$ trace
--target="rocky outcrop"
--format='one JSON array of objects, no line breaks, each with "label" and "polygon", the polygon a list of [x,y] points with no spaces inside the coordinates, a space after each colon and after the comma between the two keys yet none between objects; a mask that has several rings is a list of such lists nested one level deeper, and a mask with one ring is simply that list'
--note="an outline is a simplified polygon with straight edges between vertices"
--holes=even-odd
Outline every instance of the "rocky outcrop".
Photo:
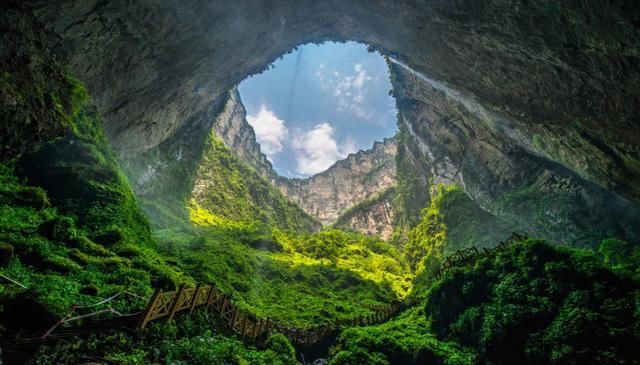
[{"label": "rocky outcrop", "polygon": [[278,176],[257,142],[253,128],[249,124],[246,119],[246,111],[238,93],[237,89],[233,89],[228,100],[224,110],[216,119],[213,125],[213,132],[238,158],[255,169],[258,174],[263,178],[275,184]]},{"label": "rocky outcrop", "polygon": [[28,13],[23,4],[18,3],[12,6],[11,2],[1,2],[0,7],[0,121],[0,162],[5,162],[15,158],[24,152],[32,150],[40,143],[62,136],[69,132],[70,126],[65,114],[69,112],[73,106],[69,101],[68,95],[73,92],[73,83],[68,80],[63,59],[53,51],[43,47],[47,42],[48,35],[36,17]]},{"label": "rocky outcrop", "polygon": [[[595,246],[602,238],[617,237],[635,241],[640,237],[640,228],[635,224],[640,218],[640,206],[606,190],[540,153],[535,144],[535,135],[527,135],[528,130],[500,110],[483,107],[472,95],[455,92],[448,86],[398,64],[392,64],[392,70],[396,97],[400,115],[401,130],[409,136],[402,141],[412,143],[417,163],[427,175],[422,179],[435,183],[440,182],[459,185],[478,207],[496,218],[504,229],[519,230],[529,235],[580,246]],[[486,232],[476,229],[475,235],[487,235],[494,227],[486,227]],[[455,236],[465,236],[459,232],[448,232]],[[459,225],[455,229],[463,230],[470,227]],[[413,166],[412,171],[421,171]],[[457,215],[466,214],[458,210]]]},{"label": "rocky outcrop", "polygon": [[396,221],[395,187],[391,187],[386,190],[363,201],[348,209],[340,215],[334,225],[337,228],[357,231],[367,235],[378,236],[385,240],[389,240],[394,232],[394,225]]},{"label": "rocky outcrop", "polygon": [[586,179],[635,201],[640,201],[640,134],[638,129],[640,90],[640,36],[637,7],[634,1],[626,0],[615,2],[600,0],[588,2],[545,1],[479,2],[473,0],[389,1],[298,1],[294,3],[249,1],[186,2],[177,0],[157,1],[31,1],[37,15],[52,31],[61,35],[70,52],[72,68],[89,86],[105,122],[105,127],[113,145],[123,158],[130,159],[172,137],[186,126],[200,123],[211,102],[225,97],[227,91],[247,76],[262,70],[277,57],[299,44],[311,41],[351,39],[364,42],[401,60],[434,80],[446,82],[454,91],[472,93],[482,105],[494,107],[524,125],[538,136],[538,151]]},{"label": "rocky outcrop", "polygon": [[337,162],[327,170],[306,179],[280,179],[277,184],[283,194],[307,212],[318,219],[324,225],[334,224],[342,213],[362,202],[382,193],[395,185],[395,164],[396,146],[394,138],[388,138],[381,142],[375,142],[372,149],[351,154],[346,158]]}]

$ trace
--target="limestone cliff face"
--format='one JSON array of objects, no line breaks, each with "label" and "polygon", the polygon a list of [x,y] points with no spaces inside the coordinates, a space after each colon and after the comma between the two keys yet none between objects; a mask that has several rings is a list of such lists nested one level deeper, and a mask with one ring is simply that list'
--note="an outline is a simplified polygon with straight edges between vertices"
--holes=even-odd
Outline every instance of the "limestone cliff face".
[{"label": "limestone cliff face", "polygon": [[334,224],[336,228],[355,230],[368,235],[375,235],[387,240],[392,237],[396,220],[395,187],[391,187],[386,190],[363,201],[348,209],[342,213]]},{"label": "limestone cliff face", "polygon": [[[413,155],[413,165],[409,167],[413,172],[423,171],[423,180],[459,185],[478,207],[492,215],[504,230],[520,230],[532,236],[579,246],[595,246],[602,238],[617,237],[634,241],[640,239],[640,229],[635,222],[640,221],[640,206],[582,178],[579,173],[566,168],[539,149],[537,139],[541,130],[539,126],[534,129],[500,110],[481,106],[473,95],[453,91],[450,87],[397,64],[392,64],[392,70],[400,121],[403,149],[408,143]],[[486,227],[487,232],[496,227]],[[477,232],[480,236],[489,233]],[[456,231],[457,236],[465,236]]]},{"label": "limestone cliff face", "polygon": [[213,131],[216,136],[221,139],[226,146],[231,149],[236,156],[255,169],[258,174],[263,178],[275,184],[278,176],[257,142],[253,128],[249,125],[246,119],[246,111],[236,88],[231,93],[224,110],[216,119],[213,125]]},{"label": "limestone cliff face", "polygon": [[[614,2],[598,0],[588,2],[544,1],[479,2],[474,0],[434,1],[343,0],[280,2],[240,1],[193,2],[174,0],[106,1],[28,0],[37,16],[54,33],[59,35],[69,52],[72,69],[88,85],[105,123],[105,128],[112,144],[123,160],[131,160],[171,139],[192,138],[184,130],[199,131],[197,126],[212,120],[212,105],[221,105],[229,90],[246,77],[262,70],[277,57],[299,44],[312,41],[347,40],[361,41],[399,59],[435,80],[446,83],[453,91],[473,94],[481,105],[498,109],[529,126],[537,134],[536,147],[541,153],[588,180],[629,199],[640,201],[640,128],[637,122],[640,116],[640,32],[636,2],[629,0]],[[141,172],[130,168],[127,173],[135,180]]]},{"label": "limestone cliff face", "polygon": [[[580,231],[592,237],[602,221],[616,220],[604,231],[634,238],[635,207],[640,201],[640,62],[640,24],[636,1],[489,1],[463,0],[393,1],[383,0],[267,2],[255,1],[109,1],[31,0],[23,2],[53,36],[42,42],[67,51],[72,72],[88,85],[108,136],[138,193],[166,197],[178,191],[189,192],[206,137],[230,90],[244,78],[262,70],[277,57],[300,44],[313,41],[334,40],[358,40],[400,60],[426,76],[427,80],[404,79],[395,83],[411,139],[416,165],[426,166],[421,159],[437,162],[424,170],[462,184],[470,197],[481,206],[524,225],[572,226],[570,240],[581,240]],[[573,199],[562,205],[550,202],[534,216],[518,202],[526,192],[518,188],[535,187],[534,191],[555,193],[539,199]],[[36,122],[38,129],[45,130],[46,118]],[[564,240],[563,233],[550,235]]]},{"label": "limestone cliff face", "polygon": [[[341,214],[360,203],[382,193],[395,185],[395,157],[397,150],[394,138],[388,138],[381,142],[376,142],[372,149],[351,154],[345,159],[337,162],[327,170],[306,179],[280,179],[278,185],[283,194],[307,212],[318,219],[325,225],[333,224],[337,221]],[[382,230],[374,228],[377,224],[390,225],[394,214],[381,214],[382,221],[367,227],[363,224],[359,224],[361,231],[376,232]]]},{"label": "limestone cliff face", "polygon": [[[375,234],[388,238],[391,234],[394,215],[392,204],[393,196],[392,192],[395,185],[395,159],[396,149],[395,140],[391,138],[374,144],[372,149],[350,155],[345,159],[337,162],[326,171],[306,179],[289,179],[278,176],[257,143],[253,129],[246,120],[246,112],[237,91],[233,90],[222,113],[218,116],[213,124],[213,131],[236,156],[255,169],[258,174],[278,187],[285,197],[325,225],[335,224],[343,213],[350,214],[339,222],[341,227],[355,230],[368,234]],[[374,197],[378,199],[372,204]],[[351,209],[359,205],[359,209]]]}]

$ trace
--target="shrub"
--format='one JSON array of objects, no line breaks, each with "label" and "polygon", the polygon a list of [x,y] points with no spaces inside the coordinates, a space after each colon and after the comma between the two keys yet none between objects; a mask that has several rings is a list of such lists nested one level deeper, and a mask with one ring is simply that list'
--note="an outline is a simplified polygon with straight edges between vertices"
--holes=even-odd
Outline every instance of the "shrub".
[{"label": "shrub", "polygon": [[530,240],[524,243],[515,244],[491,257],[479,260],[472,267],[454,269],[430,289],[425,308],[432,329],[440,339],[452,340],[475,349],[483,362],[496,364],[587,363],[612,364],[631,363],[640,357],[640,349],[632,344],[640,340],[639,322],[640,314],[637,310],[637,301],[640,285],[637,281],[617,275],[603,267],[592,252],[555,247],[541,241]]}]

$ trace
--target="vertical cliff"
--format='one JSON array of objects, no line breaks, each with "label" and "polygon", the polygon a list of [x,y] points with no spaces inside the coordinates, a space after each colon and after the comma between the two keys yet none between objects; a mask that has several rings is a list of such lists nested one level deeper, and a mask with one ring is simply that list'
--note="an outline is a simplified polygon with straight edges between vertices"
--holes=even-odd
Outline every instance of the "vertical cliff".
[{"label": "vertical cliff", "polygon": [[[635,223],[640,219],[640,209],[638,205],[589,181],[539,150],[540,135],[523,123],[509,116],[499,109],[482,106],[473,95],[453,90],[447,84],[433,80],[400,64],[392,64],[392,79],[400,115],[400,129],[403,136],[401,148],[412,152],[412,165],[409,170],[414,174],[423,175],[415,181],[428,181],[430,186],[439,183],[459,185],[469,199],[458,200],[474,206],[464,211],[458,210],[455,214],[459,216],[480,209],[485,212],[487,226],[458,224],[449,228],[450,237],[489,236],[496,226],[511,230],[519,230],[533,236],[580,246],[595,246],[602,238],[619,237],[634,241],[640,237],[640,230]],[[577,144],[573,153],[588,155],[588,149],[581,150]],[[461,232],[473,228],[473,234]],[[402,198],[407,201],[412,201],[409,195]],[[410,192],[417,189],[404,189]]]},{"label": "vertical cliff", "polygon": [[390,138],[380,142],[375,142],[372,149],[351,154],[346,158],[337,162],[325,171],[305,179],[280,179],[278,185],[281,191],[291,200],[302,207],[306,211],[315,216],[325,225],[335,223],[342,213],[367,199],[379,194],[395,185],[395,163],[396,145],[394,139]]},{"label": "vertical cliff", "polygon": [[248,123],[246,119],[246,111],[237,89],[233,89],[228,100],[224,110],[216,119],[213,125],[213,132],[233,153],[245,163],[254,168],[261,177],[275,184],[278,176],[257,142],[253,128]]}]

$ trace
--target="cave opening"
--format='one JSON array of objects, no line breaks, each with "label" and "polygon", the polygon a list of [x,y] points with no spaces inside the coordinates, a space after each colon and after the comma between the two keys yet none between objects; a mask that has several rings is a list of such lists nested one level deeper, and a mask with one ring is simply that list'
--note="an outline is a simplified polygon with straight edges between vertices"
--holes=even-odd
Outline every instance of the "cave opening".
[{"label": "cave opening", "polygon": [[318,44],[308,43],[295,48],[275,61],[262,73],[248,77],[239,84],[238,89],[241,101],[247,112],[247,120],[255,132],[257,141],[278,174],[287,178],[306,178],[326,170],[338,161],[355,152],[371,149],[374,142],[395,136],[397,130],[395,101],[392,96],[389,69],[385,57],[364,44],[355,42],[324,42]]},{"label": "cave opening", "polygon": [[[134,363],[307,363],[324,364],[523,363],[580,362],[631,363],[640,358],[637,301],[640,273],[640,165],[638,121],[639,67],[640,31],[630,1],[563,2],[393,1],[186,1],[83,2],[3,1],[0,13],[0,100],[2,160],[0,170],[0,321],[2,356],[12,356],[6,340],[39,339],[56,321],[74,311],[92,328],[91,310],[107,309],[94,323],[109,325],[119,312],[136,327],[137,315],[159,303],[159,317],[144,332],[115,330],[121,341],[99,334],[96,340],[27,352],[38,363],[62,363],[75,357]],[[350,40],[334,46],[379,49],[380,76],[392,85],[382,87],[376,116],[391,114],[384,125],[367,124],[337,98],[372,83],[373,71],[364,61],[344,61],[336,51],[330,61],[341,61],[342,69],[322,68],[305,43]],[[315,61],[307,77],[328,82],[329,103],[301,86],[305,59]],[[309,113],[314,108],[334,112],[339,108],[352,112],[346,120]],[[274,63],[273,69],[242,82],[297,45],[301,48]],[[352,121],[354,130],[371,138],[359,146],[346,131]],[[202,301],[214,298],[220,306],[202,310]],[[246,341],[247,328],[257,331],[260,338]],[[332,152],[306,151],[313,143]],[[252,86],[262,76],[276,81]]]}]

